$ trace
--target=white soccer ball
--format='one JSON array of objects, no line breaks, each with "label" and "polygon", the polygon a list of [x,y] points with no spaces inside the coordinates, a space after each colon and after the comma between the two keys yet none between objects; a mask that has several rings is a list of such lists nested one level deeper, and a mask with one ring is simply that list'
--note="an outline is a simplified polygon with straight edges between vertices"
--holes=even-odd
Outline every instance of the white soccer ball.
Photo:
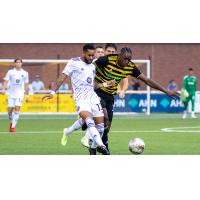
[{"label": "white soccer ball", "polygon": [[145,148],[145,144],[143,140],[139,138],[135,138],[131,140],[130,140],[128,144],[128,147],[131,153],[137,154],[141,154],[144,150]]}]

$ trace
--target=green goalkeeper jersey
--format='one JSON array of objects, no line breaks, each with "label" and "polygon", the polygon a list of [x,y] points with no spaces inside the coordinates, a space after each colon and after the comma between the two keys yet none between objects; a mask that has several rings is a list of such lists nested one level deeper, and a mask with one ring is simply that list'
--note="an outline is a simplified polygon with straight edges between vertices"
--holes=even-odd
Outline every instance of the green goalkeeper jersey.
[{"label": "green goalkeeper jersey", "polygon": [[188,75],[184,77],[183,82],[183,84],[184,90],[185,88],[190,95],[195,95],[196,90],[197,80],[195,76],[188,76]]}]

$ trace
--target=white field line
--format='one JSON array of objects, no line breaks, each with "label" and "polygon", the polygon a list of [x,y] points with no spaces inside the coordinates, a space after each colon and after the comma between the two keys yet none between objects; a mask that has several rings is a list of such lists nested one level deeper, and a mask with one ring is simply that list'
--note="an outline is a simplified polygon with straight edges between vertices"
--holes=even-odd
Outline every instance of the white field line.
[{"label": "white field line", "polygon": [[[192,133],[200,133],[200,128],[200,126],[196,126],[194,127],[180,127],[166,128],[161,129],[161,131],[168,132],[174,132],[181,133],[185,132]],[[199,130],[191,130],[193,129],[199,129]]]},{"label": "white field line", "polygon": [[[5,132],[0,132],[0,134],[5,134],[9,133],[15,135],[13,134],[23,133],[21,134],[26,133],[60,133],[64,132],[61,130],[57,130],[59,131],[18,131],[20,132],[16,131],[15,133]],[[113,132],[120,133],[126,133],[124,132],[129,133],[159,133],[163,131],[159,130],[161,131],[158,130],[154,130],[156,131],[152,130],[148,131],[149,130],[145,131],[141,131],[137,130],[139,131],[111,131],[110,133],[112,134]],[[76,131],[76,133],[84,133],[81,131]]]},{"label": "white field line", "polygon": [[[167,128],[163,128],[160,130],[131,130],[129,131],[125,130],[117,131],[113,131],[109,132],[112,134],[113,133],[159,133],[163,132],[168,133],[172,132],[183,133],[200,133],[200,128],[200,126],[195,126],[197,127],[181,127]],[[23,133],[21,134],[28,133],[33,133],[40,134],[45,133],[43,134],[50,133],[61,133],[63,132],[62,129],[61,130],[49,131],[20,131],[15,133],[5,132],[7,131],[3,132],[0,132],[0,134],[8,134],[8,133],[12,134],[16,134],[16,133],[18,134]],[[76,133],[84,133],[81,131],[76,131]],[[190,130],[192,129],[199,129],[199,130]]]}]

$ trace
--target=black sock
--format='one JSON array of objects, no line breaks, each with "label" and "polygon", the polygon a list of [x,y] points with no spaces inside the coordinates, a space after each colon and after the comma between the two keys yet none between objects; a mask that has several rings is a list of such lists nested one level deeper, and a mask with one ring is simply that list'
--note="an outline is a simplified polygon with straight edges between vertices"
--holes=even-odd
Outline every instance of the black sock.
[{"label": "black sock", "polygon": [[85,131],[87,128],[87,124],[84,122],[82,126],[82,130]]},{"label": "black sock", "polygon": [[94,148],[89,148],[89,154],[92,155],[96,155],[96,149]]}]

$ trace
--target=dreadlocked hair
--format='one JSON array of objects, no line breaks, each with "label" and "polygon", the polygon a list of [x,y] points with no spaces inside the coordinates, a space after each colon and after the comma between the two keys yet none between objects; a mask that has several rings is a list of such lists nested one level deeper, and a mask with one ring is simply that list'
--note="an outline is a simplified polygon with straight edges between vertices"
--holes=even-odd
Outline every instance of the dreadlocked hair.
[{"label": "dreadlocked hair", "polygon": [[132,50],[130,48],[126,47],[125,47],[123,48],[122,48],[120,53],[123,54],[128,53],[132,54]]}]

